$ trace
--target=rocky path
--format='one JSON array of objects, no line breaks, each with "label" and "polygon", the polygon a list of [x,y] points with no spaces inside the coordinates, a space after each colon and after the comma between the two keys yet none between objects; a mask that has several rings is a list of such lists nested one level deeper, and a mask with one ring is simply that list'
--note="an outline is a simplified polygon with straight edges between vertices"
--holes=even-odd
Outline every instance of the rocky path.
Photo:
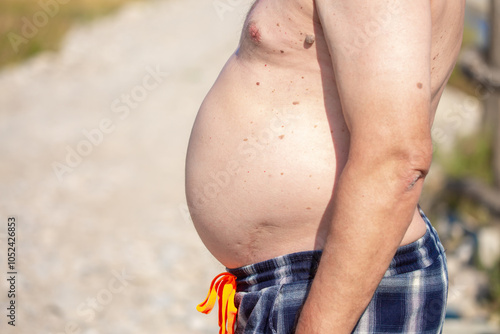
[{"label": "rocky path", "polygon": [[[185,213],[183,178],[184,157],[191,126],[200,103],[229,55],[235,48],[246,5],[242,0],[238,6],[225,7],[223,12],[217,12],[212,3],[189,0],[174,0],[129,5],[117,14],[71,32],[59,53],[42,55],[19,67],[0,73],[0,157],[0,199],[2,250],[6,248],[6,222],[9,215],[15,215],[18,221],[18,261],[16,327],[6,325],[7,281],[1,281],[0,333],[60,333],[105,334],[148,333],[217,333],[216,318],[197,314],[194,306],[205,297],[209,282],[222,268],[204,249]],[[6,258],[1,251],[1,268],[6,268]]]},{"label": "rocky path", "polygon": [[172,0],[130,5],[115,15],[71,31],[59,53],[41,55],[21,66],[0,72],[0,221],[0,269],[6,273],[7,220],[11,215],[17,218],[16,261],[16,327],[7,325],[7,292],[11,285],[4,279],[0,284],[0,333],[52,334],[69,333],[92,334],[139,334],[143,333],[194,334],[217,334],[216,317],[198,314],[193,307],[205,297],[208,282],[223,269],[203,247],[186,214],[183,179],[184,157],[190,130],[198,107],[227,58],[234,50],[249,1],[222,0],[218,1]]}]

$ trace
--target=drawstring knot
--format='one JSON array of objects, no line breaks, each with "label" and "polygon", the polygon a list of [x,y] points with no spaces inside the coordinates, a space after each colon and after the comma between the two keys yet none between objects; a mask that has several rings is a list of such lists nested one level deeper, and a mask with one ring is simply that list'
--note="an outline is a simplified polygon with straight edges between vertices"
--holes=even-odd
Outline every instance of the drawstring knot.
[{"label": "drawstring knot", "polygon": [[214,306],[218,295],[219,298],[219,328],[220,326],[219,334],[234,334],[234,328],[237,312],[237,308],[235,307],[234,300],[236,289],[236,276],[226,272],[216,276],[213,280],[210,287],[207,297],[204,302],[200,303],[197,307],[197,310],[202,313],[206,314],[210,313]]}]

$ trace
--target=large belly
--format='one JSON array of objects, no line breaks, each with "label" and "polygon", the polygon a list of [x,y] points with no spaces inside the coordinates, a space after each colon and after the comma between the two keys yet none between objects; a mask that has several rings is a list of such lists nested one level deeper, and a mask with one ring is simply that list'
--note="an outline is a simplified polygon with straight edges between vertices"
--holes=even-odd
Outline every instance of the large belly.
[{"label": "large belly", "polygon": [[[312,20],[313,2],[309,0],[266,1],[258,0],[247,18],[240,43],[240,53],[229,60],[199,111],[190,140],[186,168],[186,194],[194,224],[202,240],[215,257],[227,267],[235,267],[298,251],[322,248],[330,218],[330,203],[336,181],[347,159],[349,143],[349,134],[343,118],[329,52],[320,26]],[[435,109],[458,52],[461,28],[456,24],[444,42],[443,35],[453,18],[460,10],[458,2],[446,2],[448,19],[441,17],[437,8],[433,10],[433,52],[432,73],[433,111]],[[414,219],[402,241],[402,245],[414,241],[425,232],[425,225],[416,211]],[[315,33],[315,44],[304,43],[306,34]]]},{"label": "large belly", "polygon": [[[346,159],[349,139],[338,101],[330,96],[325,104],[321,85],[321,78],[310,72],[286,70],[278,76],[279,69],[274,69],[273,75],[266,75],[264,71],[249,71],[243,66],[239,66],[237,57],[232,57],[202,105],[193,129],[189,147],[186,172],[187,198],[194,223],[205,245],[225,266],[232,267],[252,263],[287,253],[321,247],[321,222],[328,220],[328,207],[332,194],[336,177]],[[285,80],[290,84],[283,87]]]}]

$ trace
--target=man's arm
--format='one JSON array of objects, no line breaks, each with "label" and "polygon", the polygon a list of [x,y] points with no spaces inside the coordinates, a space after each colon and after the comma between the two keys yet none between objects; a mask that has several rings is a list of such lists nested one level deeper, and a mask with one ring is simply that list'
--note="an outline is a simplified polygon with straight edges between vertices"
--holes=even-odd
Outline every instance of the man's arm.
[{"label": "man's arm", "polygon": [[373,295],[411,222],[421,191],[423,180],[430,166],[432,147],[430,132],[430,99],[431,15],[430,0],[315,0],[322,26],[329,46],[337,84],[343,111],[351,136],[349,158],[336,186],[333,201],[333,217],[320,265],[300,317],[296,334],[351,333]]}]

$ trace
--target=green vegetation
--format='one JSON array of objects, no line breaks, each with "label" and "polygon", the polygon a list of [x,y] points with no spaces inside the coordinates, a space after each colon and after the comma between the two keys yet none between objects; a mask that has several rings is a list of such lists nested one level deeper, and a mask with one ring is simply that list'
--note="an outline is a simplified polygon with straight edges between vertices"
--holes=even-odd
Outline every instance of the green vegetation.
[{"label": "green vegetation", "polygon": [[475,177],[483,181],[488,184],[492,184],[493,180],[492,161],[493,157],[492,148],[492,134],[481,132],[459,139],[451,152],[442,153],[438,150],[435,156],[436,161],[443,167],[447,175],[453,178]]},{"label": "green vegetation", "polygon": [[[444,153],[438,150],[434,158],[437,163],[442,166],[447,177],[454,179],[476,178],[491,186],[494,178],[492,167],[493,161],[493,134],[486,131],[480,131],[468,137],[459,139],[451,152]],[[469,222],[474,224],[478,227],[491,224],[493,218],[488,210],[478,203],[462,197],[458,194],[448,194],[446,200],[448,208],[464,217],[468,217]],[[491,269],[484,268],[477,257],[473,260],[478,270],[484,271],[489,278],[488,299],[488,307],[492,313],[500,315],[500,262]],[[457,65],[450,78],[449,84],[473,96],[477,96],[479,86],[468,79]],[[464,30],[462,50],[473,47],[477,38],[471,28],[466,26]]]},{"label": "green vegetation", "polygon": [[497,264],[493,269],[487,271],[489,278],[490,285],[489,290],[489,299],[491,311],[500,316],[500,260]]},{"label": "green vegetation", "polygon": [[[489,185],[493,185],[493,172],[492,167],[493,151],[492,149],[493,137],[491,133],[483,132],[479,132],[475,134],[458,140],[454,148],[451,152],[444,153],[437,151],[435,157],[435,161],[442,166],[447,177],[454,179],[463,179],[469,177],[479,179]],[[448,194],[446,200],[448,208],[455,212],[460,216],[468,218],[469,223],[475,224],[476,228],[492,224],[493,219],[490,212],[480,204],[463,197],[458,194]],[[484,271],[489,278],[488,297],[488,306],[491,312],[500,316],[500,262],[491,269],[485,268],[476,256],[474,263],[477,269]]]},{"label": "green vegetation", "polygon": [[[493,138],[492,133],[488,133],[484,131],[479,131],[479,133],[473,134],[467,137],[458,139],[451,152],[447,152],[437,151],[434,157],[435,162],[442,166],[447,177],[453,179],[462,179],[470,177],[478,179],[489,185],[493,183],[493,174],[492,167],[493,152],[492,148]],[[478,225],[487,224],[491,219],[489,212],[480,205],[467,199],[461,197],[457,194],[453,195],[449,195],[447,201],[448,207],[459,214],[467,216],[473,219]],[[461,71],[460,66],[456,66],[449,80],[449,84],[472,96],[478,96],[482,91],[482,87],[478,84],[470,81]],[[475,30],[465,24],[463,36],[462,50],[467,49],[474,48],[478,37]]]},{"label": "green vegetation", "polygon": [[110,13],[125,3],[135,1],[146,1],[144,0],[1,0],[0,5],[0,68],[12,64],[18,63],[42,51],[49,50],[57,50],[63,37],[70,27],[75,23],[85,22],[97,17]]},{"label": "green vegetation", "polygon": [[[462,72],[457,65],[453,71],[450,78],[448,83],[453,86],[460,89],[466,93],[470,95],[476,95],[476,85],[470,82],[470,81]],[[477,37],[475,33],[471,28],[466,25],[464,28],[462,48],[461,46],[462,50],[474,47]]]},{"label": "green vegetation", "polygon": [[[434,157],[435,162],[443,167],[446,177],[452,179],[460,179],[471,178],[478,179],[488,185],[493,184],[492,157],[492,135],[484,132],[481,132],[459,139],[458,140],[451,152],[442,152],[438,150]],[[449,208],[462,216],[469,217],[477,227],[490,224],[492,218],[488,210],[479,204],[457,194],[448,193],[446,200]]]}]

